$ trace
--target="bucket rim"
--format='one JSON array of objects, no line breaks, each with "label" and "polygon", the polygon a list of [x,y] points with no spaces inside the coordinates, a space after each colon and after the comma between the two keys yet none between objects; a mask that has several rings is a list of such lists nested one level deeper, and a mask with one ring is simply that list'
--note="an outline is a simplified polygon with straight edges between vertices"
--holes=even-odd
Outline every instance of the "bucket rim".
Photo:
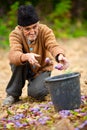
[{"label": "bucket rim", "polygon": [[[47,78],[45,78],[45,82],[61,81],[61,80],[71,79],[71,78],[74,78],[78,76],[81,76],[81,74],[79,72],[71,72],[71,73],[61,74],[61,75],[52,76],[52,77],[47,77]],[[66,76],[66,77],[62,77],[62,76]],[[57,76],[57,79],[56,79]],[[67,76],[66,76],[67,75]],[[69,76],[70,75],[70,76]],[[61,76],[61,77],[60,77]]]}]

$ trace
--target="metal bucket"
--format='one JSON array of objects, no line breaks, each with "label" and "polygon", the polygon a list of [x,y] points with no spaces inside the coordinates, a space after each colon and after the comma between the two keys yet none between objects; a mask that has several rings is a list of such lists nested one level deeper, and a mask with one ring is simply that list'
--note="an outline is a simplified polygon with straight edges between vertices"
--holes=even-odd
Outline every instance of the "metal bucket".
[{"label": "metal bucket", "polygon": [[81,103],[81,99],[80,86],[80,73],[76,72],[71,73],[65,74],[64,74],[48,78],[45,79],[45,82],[51,96],[52,101],[54,105],[54,107],[56,111],[63,110],[71,110],[79,108]]}]

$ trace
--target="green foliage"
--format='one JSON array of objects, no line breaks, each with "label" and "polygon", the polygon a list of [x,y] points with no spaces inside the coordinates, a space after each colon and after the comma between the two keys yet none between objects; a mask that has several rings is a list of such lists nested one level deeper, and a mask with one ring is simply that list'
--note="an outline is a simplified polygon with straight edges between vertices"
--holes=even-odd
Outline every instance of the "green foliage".
[{"label": "green foliage", "polygon": [[64,18],[68,15],[64,15],[67,14],[68,14],[71,7],[71,0],[68,0],[64,1],[66,0],[61,0],[61,2],[59,4],[58,2],[55,8],[55,9],[51,15],[52,18],[58,17],[57,18],[59,17]]},{"label": "green foliage", "polygon": [[14,28],[16,26],[17,22],[15,16],[16,18],[17,9],[19,5],[19,2],[15,2],[12,6],[11,4],[11,8],[10,6],[11,9],[8,13],[5,18],[1,19],[0,20],[0,26],[1,24],[0,31],[0,40],[1,42],[0,47],[2,47],[7,48],[7,47],[9,43],[9,34],[12,28]]},{"label": "green foliage", "polygon": [[67,28],[67,32],[70,25],[70,14],[71,4],[71,0],[68,0],[64,1],[66,0],[61,0],[59,4],[58,2],[57,4],[53,12],[54,13],[51,13],[48,17],[51,24],[52,30],[53,28],[55,35],[58,37],[62,37],[60,38],[64,37],[67,37],[66,30]]},{"label": "green foliage", "polygon": [[8,17],[8,19],[7,26],[12,27],[16,26],[17,24],[17,19],[16,18],[17,14],[17,10],[19,6],[19,2],[15,2],[12,6],[11,4],[10,10],[7,15]]},{"label": "green foliage", "polygon": [[77,28],[79,27],[75,27],[75,29],[73,33],[72,32],[72,37],[78,37],[83,36],[87,36],[87,32],[85,28],[84,27],[84,26],[81,27]]},{"label": "green foliage", "polygon": [[[56,4],[54,11],[48,16],[47,17],[47,21],[49,18],[50,27],[53,29],[56,36],[56,37],[63,38],[70,38],[74,37],[87,36],[86,30],[84,26],[85,25],[80,22],[82,21],[76,22],[78,21],[72,22],[71,21],[71,11],[72,5],[71,0],[68,0],[64,1],[66,0],[61,0],[60,2]],[[86,28],[87,27],[87,23],[85,23]]]},{"label": "green foliage", "polygon": [[0,19],[0,26],[1,24],[0,29],[0,47],[7,47],[9,43],[8,38],[10,31],[10,30],[11,29],[7,28],[6,23],[4,20]]}]

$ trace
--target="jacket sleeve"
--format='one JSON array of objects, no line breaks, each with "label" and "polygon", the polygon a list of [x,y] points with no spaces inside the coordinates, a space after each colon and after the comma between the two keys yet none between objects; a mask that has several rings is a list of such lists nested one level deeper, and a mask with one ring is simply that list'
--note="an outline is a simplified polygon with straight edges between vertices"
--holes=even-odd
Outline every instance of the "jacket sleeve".
[{"label": "jacket sleeve", "polygon": [[17,65],[18,65],[22,64],[21,59],[21,55],[22,57],[23,51],[22,40],[20,34],[15,31],[12,31],[10,35],[9,36],[10,47],[9,56],[10,63]]},{"label": "jacket sleeve", "polygon": [[55,59],[57,55],[61,54],[65,55],[64,50],[57,42],[55,36],[53,32],[50,28],[46,27],[45,29],[44,27],[44,35],[43,36],[45,40],[45,44],[44,42],[45,46],[45,48],[52,54]]}]

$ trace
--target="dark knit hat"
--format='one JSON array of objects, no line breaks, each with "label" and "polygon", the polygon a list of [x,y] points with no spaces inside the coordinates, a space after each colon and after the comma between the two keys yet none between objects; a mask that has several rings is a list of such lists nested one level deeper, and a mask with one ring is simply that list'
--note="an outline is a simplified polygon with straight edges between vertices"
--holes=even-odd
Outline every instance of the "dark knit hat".
[{"label": "dark knit hat", "polygon": [[37,14],[33,6],[31,5],[21,5],[18,10],[18,25],[23,26],[28,26],[34,24],[39,21],[38,15]]}]

